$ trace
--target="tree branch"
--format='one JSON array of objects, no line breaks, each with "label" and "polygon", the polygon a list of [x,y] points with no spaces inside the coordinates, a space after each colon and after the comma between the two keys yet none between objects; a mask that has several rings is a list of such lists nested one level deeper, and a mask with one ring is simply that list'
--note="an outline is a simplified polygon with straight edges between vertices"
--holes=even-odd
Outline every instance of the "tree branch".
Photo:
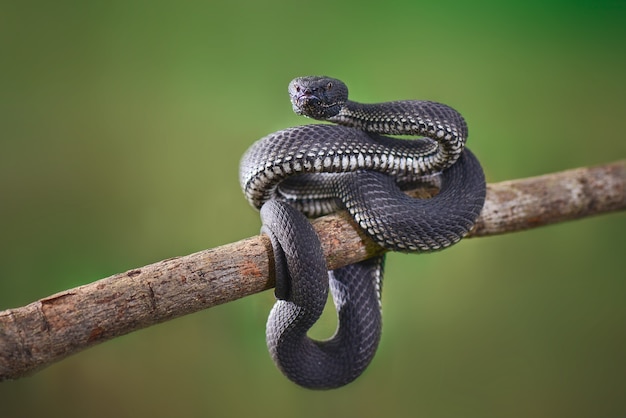
[{"label": "tree branch", "polygon": [[[258,236],[186,256],[172,258],[112,276],[44,298],[23,307],[0,311],[0,381],[22,377],[90,346],[145,327],[272,288],[274,284],[272,247],[267,236]],[[626,209],[626,160],[602,166],[576,169],[532,178],[489,184],[485,206],[470,236],[487,236],[523,230],[543,225]],[[329,266],[332,270],[384,252],[361,231],[344,212],[314,220],[314,225],[321,239]]]}]

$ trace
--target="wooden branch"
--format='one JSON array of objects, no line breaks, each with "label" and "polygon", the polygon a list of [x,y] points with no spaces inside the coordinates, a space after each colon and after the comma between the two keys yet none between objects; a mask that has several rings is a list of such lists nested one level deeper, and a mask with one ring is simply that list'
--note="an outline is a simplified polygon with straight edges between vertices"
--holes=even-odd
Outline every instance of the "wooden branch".
[{"label": "wooden branch", "polygon": [[[22,377],[90,346],[145,327],[272,288],[274,284],[272,250],[267,236],[256,236],[238,242],[180,257],[168,259],[49,296],[23,307],[0,311],[0,381]],[[612,164],[590,168],[582,168],[536,177],[488,185],[487,201],[480,217],[470,236],[486,236],[518,231],[558,222],[626,209],[626,159]],[[379,254],[384,251],[362,233],[344,212],[315,220],[314,225],[320,236],[330,269],[337,268]]]}]

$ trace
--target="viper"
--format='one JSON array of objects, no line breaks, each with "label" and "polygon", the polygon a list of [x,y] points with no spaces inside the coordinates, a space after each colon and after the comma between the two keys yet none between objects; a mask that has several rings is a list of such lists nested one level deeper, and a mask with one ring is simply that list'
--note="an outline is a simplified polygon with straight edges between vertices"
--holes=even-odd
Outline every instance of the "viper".
[{"label": "viper", "polygon": [[[276,280],[275,296],[277,300],[267,320],[266,339],[270,354],[279,369],[292,381],[307,388],[320,389],[336,388],[351,382],[363,372],[374,356],[381,336],[381,301],[384,255],[329,272],[318,237],[308,219],[344,209],[377,244],[388,250],[406,252],[429,252],[444,249],[456,243],[470,231],[484,205],[486,186],[483,171],[476,157],[465,147],[468,131],[464,118],[450,106],[430,101],[410,100],[363,104],[348,99],[348,87],[341,81],[324,75],[295,78],[289,85],[289,93],[294,113],[335,124],[312,124],[288,128],[268,135],[254,143],[241,158],[239,177],[244,194],[251,205],[260,210],[263,232],[269,236],[272,245]],[[306,334],[322,313],[330,290],[338,314],[338,326],[334,335],[326,341],[313,340]],[[425,199],[408,197],[406,190],[423,183],[434,184],[440,189],[434,197]],[[410,139],[397,138],[396,135],[410,135]]]}]

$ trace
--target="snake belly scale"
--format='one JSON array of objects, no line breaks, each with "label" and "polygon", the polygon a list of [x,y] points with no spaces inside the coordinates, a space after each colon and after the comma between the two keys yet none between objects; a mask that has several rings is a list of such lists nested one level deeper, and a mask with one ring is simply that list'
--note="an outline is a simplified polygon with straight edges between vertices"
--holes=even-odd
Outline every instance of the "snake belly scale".
[{"label": "snake belly scale", "polygon": [[[468,132],[465,120],[457,111],[441,103],[411,100],[370,104],[362,104],[348,100],[348,89],[344,83],[331,77],[297,77],[288,86],[293,109],[297,114],[337,124],[314,124],[289,128],[271,134],[255,142],[245,153],[240,164],[240,184],[249,203],[261,211],[262,229],[271,239],[276,269],[276,302],[268,318],[266,336],[269,351],[278,368],[292,381],[307,388],[326,389],[342,386],[352,381],[363,372],[375,354],[381,334],[381,298],[384,256],[378,257],[328,272],[319,240],[307,219],[345,208],[362,229],[377,243],[388,250],[407,252],[429,252],[452,246],[470,231],[484,204],[486,187],[483,171],[477,159],[465,146]],[[327,341],[316,341],[306,335],[321,314],[330,290],[339,318],[337,332]],[[424,182],[435,183],[439,186],[439,194],[429,199],[416,199],[404,194],[405,189]],[[412,135],[420,138],[407,140],[384,135]]]}]

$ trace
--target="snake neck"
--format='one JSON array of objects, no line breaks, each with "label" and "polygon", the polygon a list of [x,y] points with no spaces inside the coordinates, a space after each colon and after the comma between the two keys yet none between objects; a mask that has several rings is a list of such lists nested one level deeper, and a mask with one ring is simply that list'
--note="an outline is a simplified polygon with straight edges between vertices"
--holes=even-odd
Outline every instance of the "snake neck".
[{"label": "snake neck", "polygon": [[409,135],[429,138],[437,144],[430,158],[434,165],[439,166],[443,169],[453,164],[459,157],[465,145],[468,133],[467,125],[463,117],[455,110],[450,107],[440,103],[427,101],[407,100],[373,104],[366,104],[350,101],[346,101],[338,114],[328,120],[338,124],[355,128],[371,133],[394,135]]}]

